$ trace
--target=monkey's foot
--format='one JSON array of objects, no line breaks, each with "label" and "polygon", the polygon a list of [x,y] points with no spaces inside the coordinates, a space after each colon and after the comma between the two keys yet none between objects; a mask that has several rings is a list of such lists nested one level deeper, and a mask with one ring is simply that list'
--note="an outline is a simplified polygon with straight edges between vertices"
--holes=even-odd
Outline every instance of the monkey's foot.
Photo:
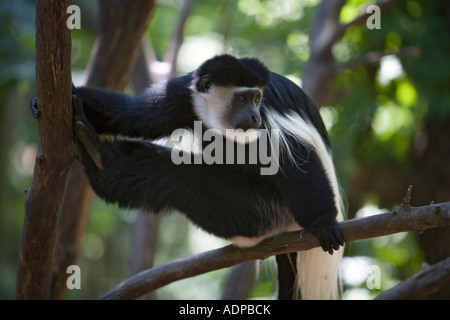
[{"label": "monkey's foot", "polygon": [[32,101],[31,99],[30,104],[29,106],[33,117],[36,119],[40,116],[41,112],[38,108],[36,96],[33,96]]},{"label": "monkey's foot", "polygon": [[343,246],[345,241],[342,231],[338,223],[336,221],[330,225],[325,227],[317,228],[312,227],[307,229],[312,233],[318,238],[320,243],[323,250],[328,253],[333,254],[333,250],[338,250],[340,246]]}]

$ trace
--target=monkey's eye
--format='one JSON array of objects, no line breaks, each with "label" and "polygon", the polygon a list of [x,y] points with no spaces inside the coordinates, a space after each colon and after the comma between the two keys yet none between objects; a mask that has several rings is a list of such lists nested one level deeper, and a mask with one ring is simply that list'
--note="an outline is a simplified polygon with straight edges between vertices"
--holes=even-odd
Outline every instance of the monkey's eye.
[{"label": "monkey's eye", "polygon": [[241,95],[240,97],[239,95],[239,101],[241,102],[245,102],[246,100],[245,96]]},{"label": "monkey's eye", "polygon": [[261,97],[260,96],[256,96],[255,101],[255,103],[259,103],[261,99]]}]

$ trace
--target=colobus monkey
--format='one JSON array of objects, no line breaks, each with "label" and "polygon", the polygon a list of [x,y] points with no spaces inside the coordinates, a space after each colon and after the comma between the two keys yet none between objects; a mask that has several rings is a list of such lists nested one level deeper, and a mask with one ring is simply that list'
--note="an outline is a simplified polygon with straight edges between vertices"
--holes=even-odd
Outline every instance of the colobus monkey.
[{"label": "colobus monkey", "polygon": [[[80,157],[93,189],[103,200],[128,208],[145,208],[157,212],[173,208],[183,213],[198,226],[217,236],[232,240],[237,246],[252,246],[264,239],[282,232],[304,228],[313,233],[320,241],[323,250],[332,254],[335,249],[338,254],[328,255],[319,248],[299,253],[297,283],[303,299],[337,298],[337,266],[343,250],[338,250],[345,241],[336,219],[342,220],[341,202],[333,164],[331,159],[329,138],[317,108],[301,89],[287,78],[270,71],[256,58],[238,59],[230,55],[220,55],[206,61],[194,72],[151,86],[142,94],[136,97],[108,90],[80,87],[75,90],[78,105],[75,118],[76,134],[80,141]],[[201,137],[205,137],[209,130],[215,129],[202,143],[203,152],[212,145],[216,146],[212,156],[222,161],[196,161],[198,153],[166,147],[146,140],[171,136],[176,129],[194,129],[196,125]],[[268,165],[260,159],[249,161],[253,151],[263,149],[278,162],[279,169],[269,174],[261,174],[261,169]],[[97,134],[104,134],[143,138],[142,140],[117,138],[105,141],[99,140]],[[243,161],[238,161],[236,154],[242,146],[247,153]],[[174,154],[188,161],[174,163]],[[263,129],[269,134],[269,138],[262,138]],[[233,164],[227,163],[228,159],[237,160]],[[278,150],[271,148],[277,142]]]}]

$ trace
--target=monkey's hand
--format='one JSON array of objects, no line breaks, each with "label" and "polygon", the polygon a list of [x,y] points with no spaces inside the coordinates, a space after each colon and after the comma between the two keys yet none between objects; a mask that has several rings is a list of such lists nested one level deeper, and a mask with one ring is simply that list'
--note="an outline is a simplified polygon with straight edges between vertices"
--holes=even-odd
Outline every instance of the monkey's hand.
[{"label": "monkey's hand", "polygon": [[345,241],[341,228],[337,222],[338,221],[333,221],[332,223],[325,226],[318,227],[312,226],[307,229],[312,233],[319,239],[322,249],[326,252],[333,254],[333,250],[338,250],[339,246],[343,246]]}]

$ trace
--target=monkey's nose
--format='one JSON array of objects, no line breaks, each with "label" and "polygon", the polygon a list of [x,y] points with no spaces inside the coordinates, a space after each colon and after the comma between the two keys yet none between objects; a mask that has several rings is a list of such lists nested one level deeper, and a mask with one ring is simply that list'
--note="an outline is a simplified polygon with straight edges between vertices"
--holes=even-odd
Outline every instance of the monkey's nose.
[{"label": "monkey's nose", "polygon": [[252,109],[250,113],[247,118],[248,124],[251,128],[258,129],[260,125],[261,121],[261,117],[259,111],[256,109]]},{"label": "monkey's nose", "polygon": [[251,120],[253,123],[255,128],[259,128],[261,119],[259,115],[253,115],[251,116]]},{"label": "monkey's nose", "polygon": [[251,114],[237,123],[235,127],[237,128],[235,129],[241,129],[245,131],[249,129],[257,129],[260,127],[261,119],[259,115],[255,114]]}]

